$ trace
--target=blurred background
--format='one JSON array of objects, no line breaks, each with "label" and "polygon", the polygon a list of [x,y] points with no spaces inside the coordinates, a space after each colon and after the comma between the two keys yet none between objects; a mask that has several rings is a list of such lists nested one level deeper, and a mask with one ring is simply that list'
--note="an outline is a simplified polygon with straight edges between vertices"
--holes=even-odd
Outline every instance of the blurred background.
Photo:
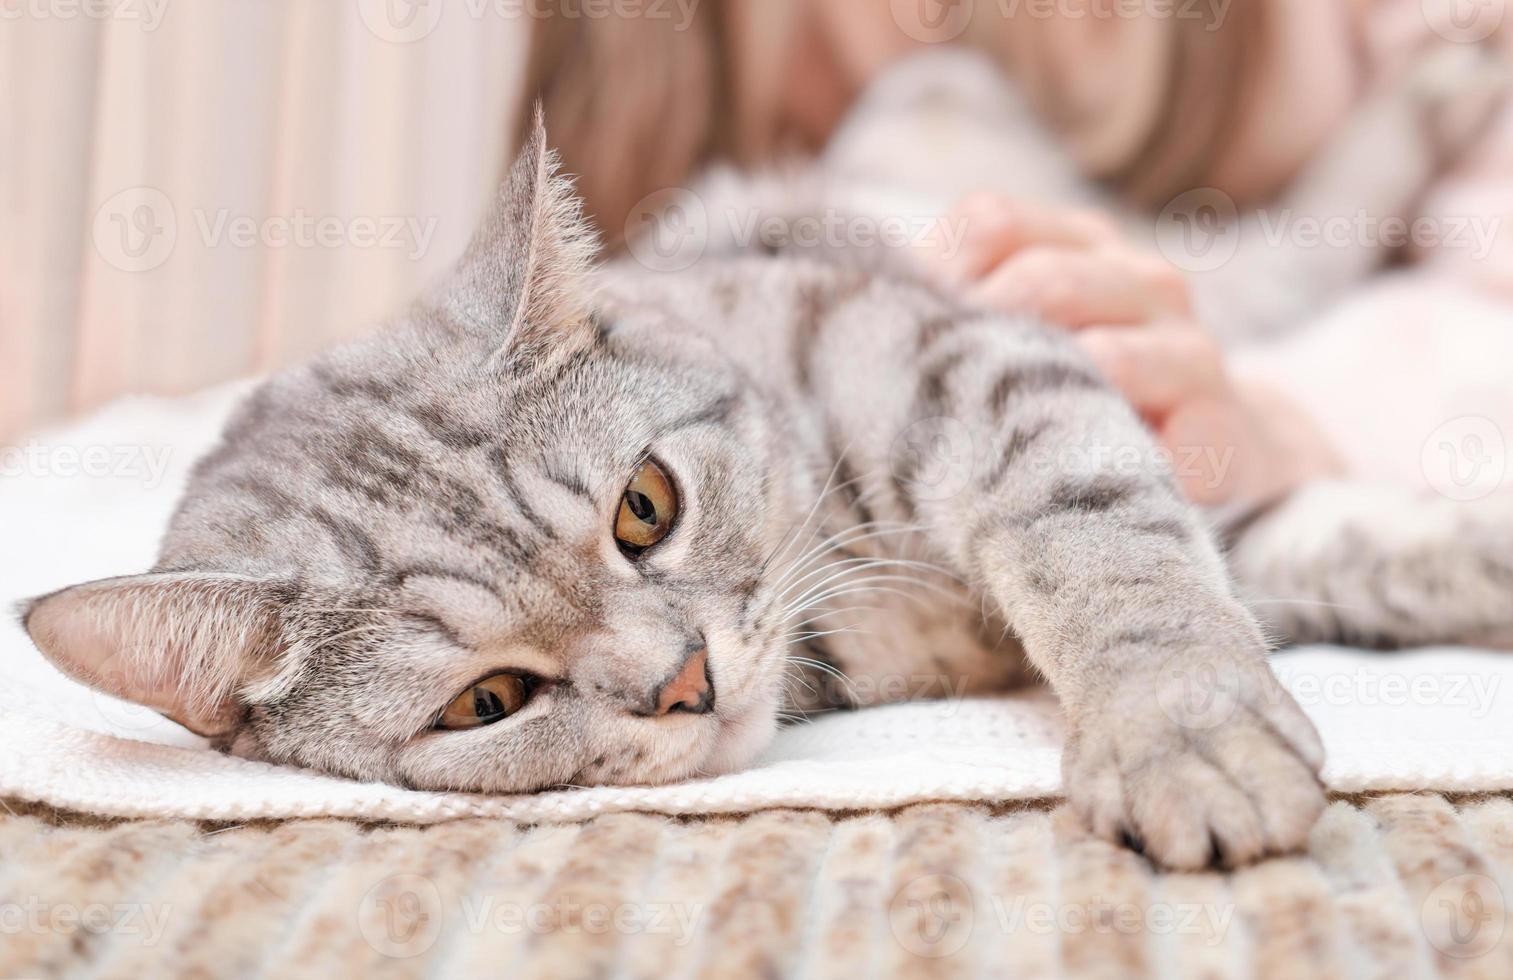
[{"label": "blurred background", "polygon": [[529,29],[523,18],[444,16],[421,44],[386,38],[384,4],[295,0],[144,0],[100,5],[0,0],[0,245],[0,440],[128,392],[179,393],[294,361],[395,311],[458,255],[499,178],[509,149]]},{"label": "blurred background", "polygon": [[[128,392],[178,393],[279,367],[372,325],[400,308],[457,257],[505,168],[530,99],[544,97],[552,134],[611,245],[637,201],[717,158],[748,164],[818,149],[870,79],[894,59],[932,43],[979,47],[1018,82],[1038,116],[1089,180],[1153,214],[1194,187],[1216,187],[1244,206],[1277,195],[1360,104],[1432,46],[1473,47],[1503,57],[1510,37],[1502,0],[284,0],[0,0],[0,286],[0,443]],[[1431,161],[1445,179],[1431,183],[1425,210],[1489,216],[1513,212],[1512,126],[1495,112],[1447,158]],[[1477,257],[1476,277],[1507,287],[1506,238],[1497,253]],[[1424,138],[1433,157],[1437,138],[1429,119]]]}]

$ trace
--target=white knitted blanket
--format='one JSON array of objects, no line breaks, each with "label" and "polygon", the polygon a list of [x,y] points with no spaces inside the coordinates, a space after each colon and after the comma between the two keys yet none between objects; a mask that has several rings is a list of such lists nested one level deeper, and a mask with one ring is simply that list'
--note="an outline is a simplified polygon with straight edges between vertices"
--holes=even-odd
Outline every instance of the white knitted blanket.
[{"label": "white knitted blanket", "polygon": [[[228,758],[152,713],[89,692],[51,670],[10,616],[0,626],[0,794],[99,814],[226,820],[326,815],[421,823],[481,814],[532,822],[630,810],[680,814],[746,812],[775,806],[847,810],[896,806],[924,800],[1017,800],[1057,795],[1061,727],[1055,702],[1043,693],[993,699],[910,704],[836,715],[785,730],[749,771],[666,787],[578,789],[518,797],[423,793]],[[208,446],[241,387],[185,399],[125,401],[75,426],[26,440],[0,457],[0,536],[8,559],[0,565],[0,601],[6,604],[84,579],[145,570],[192,461]],[[1402,789],[1513,790],[1513,655],[1457,649],[1385,654],[1312,647],[1275,657],[1274,668],[1317,723],[1329,751],[1325,780],[1337,792]]]}]

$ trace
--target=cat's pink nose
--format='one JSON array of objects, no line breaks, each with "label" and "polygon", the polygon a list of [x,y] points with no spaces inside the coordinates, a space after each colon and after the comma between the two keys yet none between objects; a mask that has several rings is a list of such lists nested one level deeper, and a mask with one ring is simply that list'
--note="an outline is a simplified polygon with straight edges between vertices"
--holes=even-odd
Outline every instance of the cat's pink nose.
[{"label": "cat's pink nose", "polygon": [[714,692],[708,670],[706,649],[699,649],[687,658],[677,673],[654,694],[655,716],[664,716],[675,711],[701,715],[711,710],[714,703]]}]

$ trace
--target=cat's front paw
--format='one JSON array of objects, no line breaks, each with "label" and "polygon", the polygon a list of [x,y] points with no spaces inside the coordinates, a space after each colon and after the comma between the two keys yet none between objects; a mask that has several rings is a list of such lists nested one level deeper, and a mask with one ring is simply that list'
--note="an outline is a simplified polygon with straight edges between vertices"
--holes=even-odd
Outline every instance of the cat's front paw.
[{"label": "cat's front paw", "polygon": [[1153,675],[1125,684],[1082,717],[1068,744],[1062,764],[1068,800],[1097,835],[1130,844],[1161,865],[1175,869],[1240,866],[1266,856],[1300,850],[1326,801],[1318,776],[1323,760],[1322,746],[1311,723],[1260,661],[1253,666],[1227,661],[1220,665],[1199,661],[1169,664]]}]

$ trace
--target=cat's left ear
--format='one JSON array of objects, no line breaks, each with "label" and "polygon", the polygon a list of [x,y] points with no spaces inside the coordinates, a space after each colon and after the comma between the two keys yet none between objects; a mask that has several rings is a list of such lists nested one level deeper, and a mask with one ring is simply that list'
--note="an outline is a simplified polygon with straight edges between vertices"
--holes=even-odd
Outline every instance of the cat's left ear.
[{"label": "cat's left ear", "polygon": [[532,129],[506,180],[452,278],[442,290],[441,302],[446,318],[500,352],[533,352],[544,345],[588,338],[592,333],[586,292],[588,273],[597,252],[596,237],[583,218],[581,203],[568,180],[559,175],[557,157],[548,147],[542,109],[536,106]]},{"label": "cat's left ear", "polygon": [[39,598],[23,607],[22,623],[36,645],[60,671],[92,688],[153,709],[207,738],[224,735],[236,728],[245,710],[235,695],[242,686],[269,673],[281,648],[278,590],[260,580],[210,573],[156,573],[83,583]]}]

